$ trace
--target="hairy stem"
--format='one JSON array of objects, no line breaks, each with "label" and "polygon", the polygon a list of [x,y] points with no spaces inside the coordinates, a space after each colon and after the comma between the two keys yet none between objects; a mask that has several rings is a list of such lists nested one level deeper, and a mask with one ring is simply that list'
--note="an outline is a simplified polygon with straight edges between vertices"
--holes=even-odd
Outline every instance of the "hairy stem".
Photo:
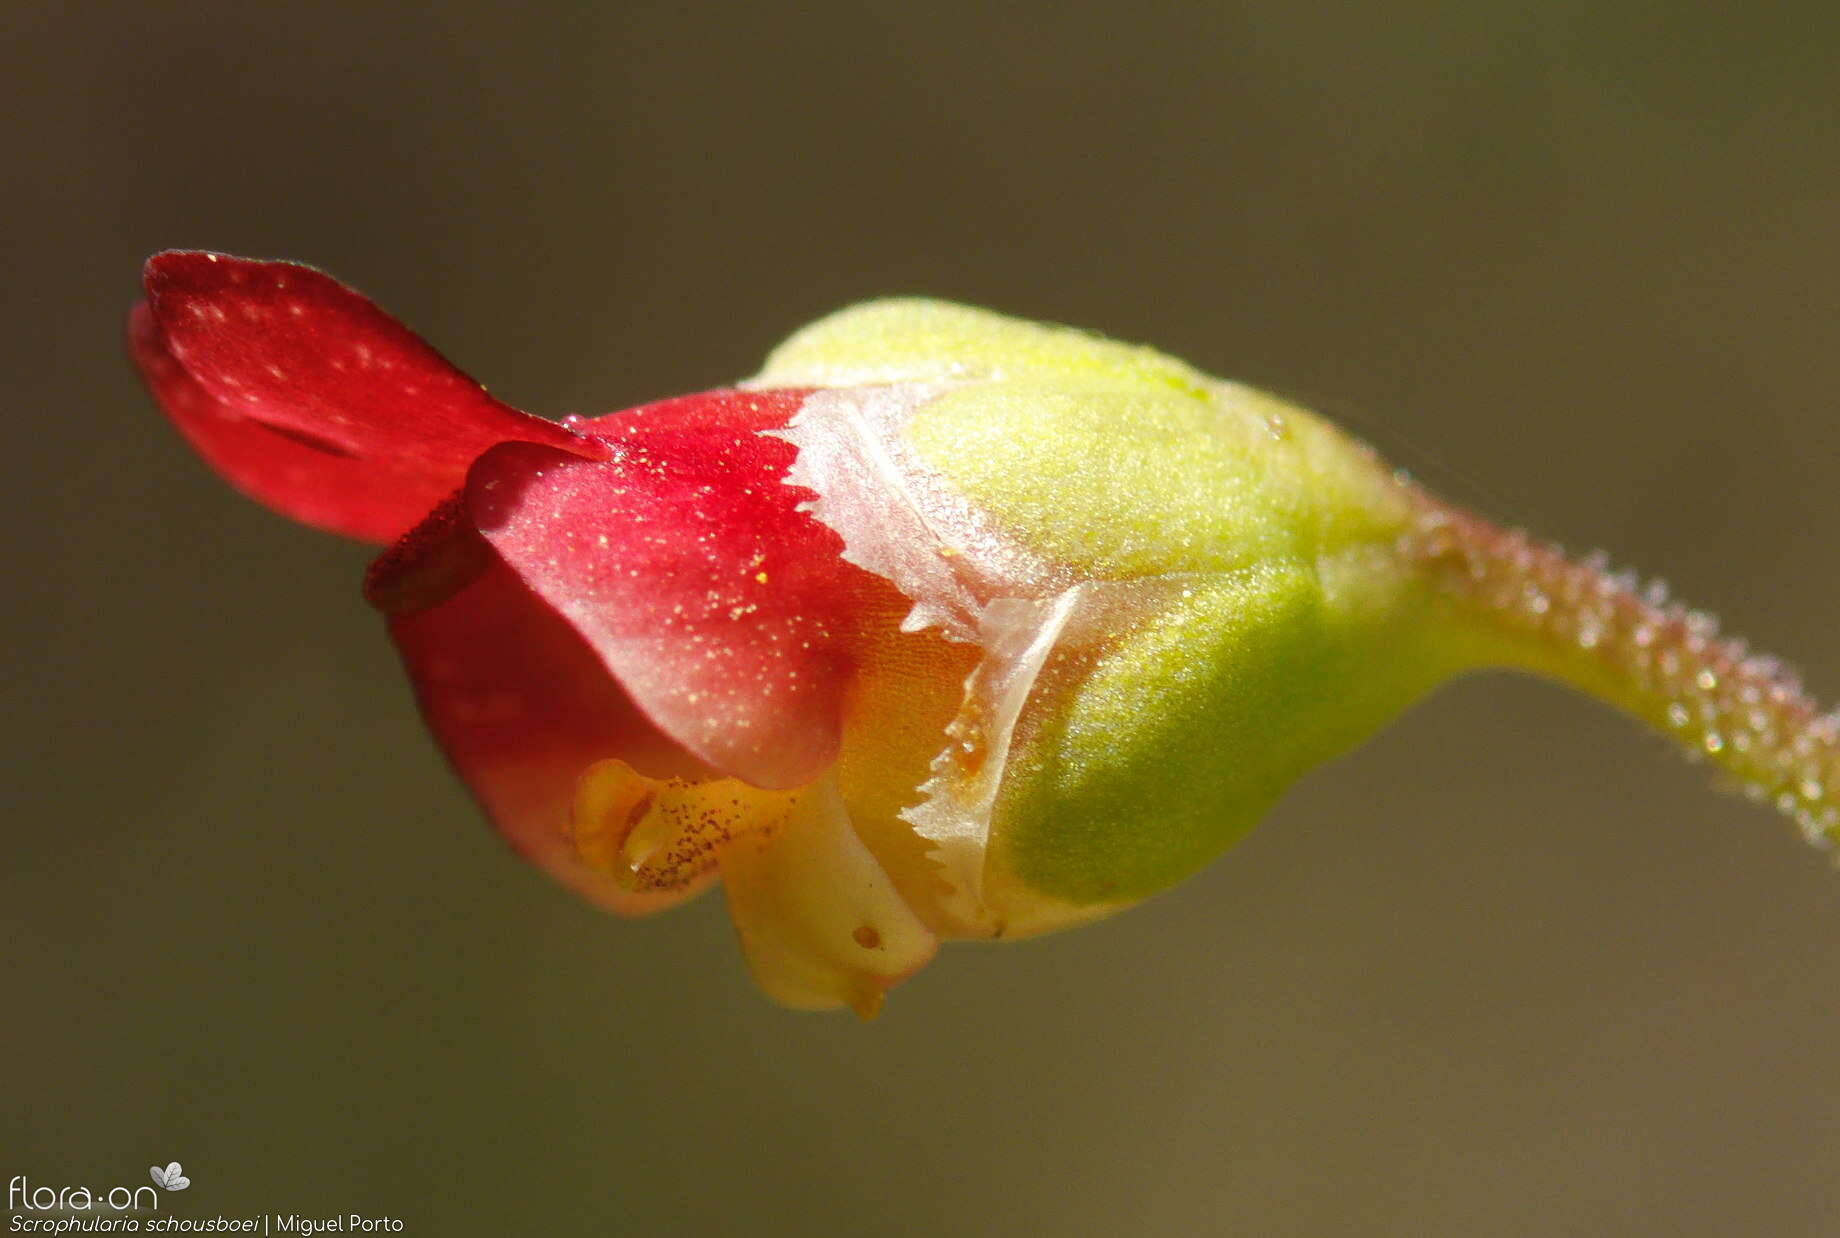
[{"label": "hairy stem", "polygon": [[1810,842],[1826,849],[1840,830],[1840,713],[1822,713],[1792,672],[1776,659],[1750,654],[1743,641],[1720,636],[1714,617],[1669,601],[1665,584],[1643,584],[1630,572],[1611,573],[1601,552],[1579,560],[1421,493],[1414,524],[1401,546],[1480,641],[1479,659],[1555,677],[1631,713],[1727,774],[1748,797],[1770,803],[1797,823]]}]

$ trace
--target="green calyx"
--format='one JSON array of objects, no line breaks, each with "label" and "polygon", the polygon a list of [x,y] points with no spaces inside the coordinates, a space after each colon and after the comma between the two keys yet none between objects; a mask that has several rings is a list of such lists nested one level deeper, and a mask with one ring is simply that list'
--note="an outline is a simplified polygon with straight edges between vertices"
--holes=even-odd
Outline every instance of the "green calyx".
[{"label": "green calyx", "polygon": [[1155,351],[949,305],[901,300],[853,308],[804,330],[774,354],[760,382],[836,386],[900,383],[943,384],[903,425],[901,447],[922,469],[968,503],[998,535],[1098,595],[1108,619],[1073,625],[1041,667],[1017,724],[990,824],[984,888],[1012,932],[1052,927],[1064,909],[1130,903],[1186,877],[1250,828],[1301,773],[1352,746],[1453,669],[1426,637],[1426,593],[1395,551],[1413,516],[1408,492],[1371,453],[1310,413],[1241,386],[1217,381]]}]

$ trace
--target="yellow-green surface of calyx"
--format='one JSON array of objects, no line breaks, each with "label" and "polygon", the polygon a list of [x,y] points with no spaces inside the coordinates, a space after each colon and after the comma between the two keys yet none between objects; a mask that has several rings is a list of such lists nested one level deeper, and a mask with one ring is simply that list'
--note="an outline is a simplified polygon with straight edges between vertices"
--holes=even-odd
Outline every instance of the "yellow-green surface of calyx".
[{"label": "yellow-green surface of calyx", "polygon": [[[1057,626],[1010,728],[1001,784],[989,809],[978,896],[1003,931],[1035,931],[1141,898],[1191,873],[1255,823],[1303,771],[1353,745],[1454,668],[1431,637],[1428,596],[1396,549],[1414,514],[1407,490],[1372,453],[1311,413],[1245,387],[1220,381],[1152,350],[949,304],[909,299],[846,309],[797,334],[772,356],[761,384],[922,390],[882,453],[914,476],[896,501],[923,508],[943,494],[975,515],[980,528],[1021,553],[979,600],[1034,598]],[[1028,642],[989,629],[966,635],[1011,650]],[[941,544],[940,555],[979,553],[969,534],[965,546]],[[950,514],[926,523],[950,544]],[[846,546],[870,535],[841,527]]]}]

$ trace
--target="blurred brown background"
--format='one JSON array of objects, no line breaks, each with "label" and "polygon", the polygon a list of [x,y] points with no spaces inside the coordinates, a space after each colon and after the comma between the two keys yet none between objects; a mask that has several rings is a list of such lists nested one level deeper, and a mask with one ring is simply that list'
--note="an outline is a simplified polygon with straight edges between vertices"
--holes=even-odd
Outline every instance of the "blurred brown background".
[{"label": "blurred brown background", "polygon": [[1260,833],[1193,883],[1106,926],[1011,948],[952,948],[871,1024],[782,1013],[751,990],[717,900],[641,924],[605,919],[513,861],[486,830],[424,735],[379,625],[356,596],[365,551],[290,527],[217,484],[159,419],[120,359],[119,327],[146,253],[186,245],[312,261],[364,289],[513,402],[545,413],[600,411],[745,375],[779,336],[826,309],[876,292],[926,292],[1103,329],[1318,403],[1443,491],[1577,547],[1606,546],[1801,664],[1823,695],[1838,694],[1840,323],[1840,9],[1823,3],[1716,10],[1646,3],[868,5],[114,4],[11,0],[0,19],[0,93],[6,119],[7,704],[0,1173],[49,1184],[143,1183],[146,1164],[180,1158],[194,1185],[166,1214],[390,1213],[415,1234],[1813,1235],[1840,1232],[1840,878],[1773,815],[1720,794],[1658,741],[1562,690],[1500,677],[1459,684],[1296,792]]}]

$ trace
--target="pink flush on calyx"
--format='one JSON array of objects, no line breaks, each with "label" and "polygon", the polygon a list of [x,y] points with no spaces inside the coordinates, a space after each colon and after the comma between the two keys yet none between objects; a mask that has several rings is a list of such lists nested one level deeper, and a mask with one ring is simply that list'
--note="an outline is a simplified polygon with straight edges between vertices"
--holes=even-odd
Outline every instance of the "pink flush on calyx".
[{"label": "pink flush on calyx", "polygon": [[1628,711],[1715,765],[1825,846],[1835,831],[1837,720],[1819,712],[1784,669],[1595,557],[1577,561],[1427,495],[1317,415],[1146,349],[937,301],[891,300],[848,308],[794,334],[747,383],[556,424],[504,406],[361,296],[309,267],[171,251],[151,259],[131,325],[132,352],[155,398],[196,450],[236,488],[297,521],[386,547],[367,578],[435,738],[510,844],[581,894],[622,915],[666,908],[720,881],[753,975],[787,1006],[871,1011],[946,938],[1017,937],[1098,919],[1176,883],[1249,829],[1299,775],[1353,745],[1444,679],[1480,667],[1510,666],[1561,679]]}]

